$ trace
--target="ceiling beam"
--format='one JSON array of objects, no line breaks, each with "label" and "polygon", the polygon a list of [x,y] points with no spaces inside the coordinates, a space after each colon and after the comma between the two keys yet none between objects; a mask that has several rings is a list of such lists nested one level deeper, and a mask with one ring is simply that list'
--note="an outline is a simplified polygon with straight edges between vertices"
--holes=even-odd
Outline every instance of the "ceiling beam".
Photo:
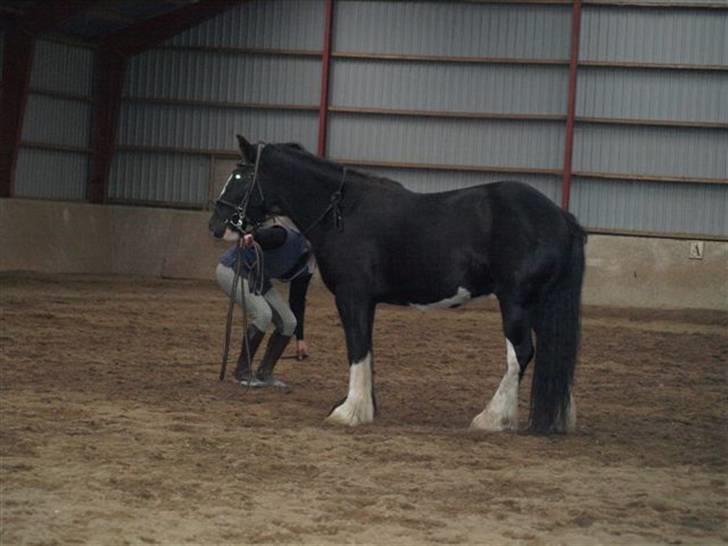
[{"label": "ceiling beam", "polygon": [[153,47],[158,44],[171,38],[183,31],[204,21],[242,2],[244,0],[200,0],[195,3],[186,5],[167,13],[141,21],[117,32],[104,36],[101,41],[101,49],[109,50],[124,58],[135,55]]},{"label": "ceiling beam", "polygon": [[51,2],[43,2],[38,5],[26,11],[18,20],[17,24],[20,29],[30,34],[35,35],[56,30],[65,21],[73,17],[83,13],[96,4],[99,0],[55,0]]},{"label": "ceiling beam", "polygon": [[55,30],[66,20],[83,12],[93,5],[96,0],[54,0],[30,9],[17,17],[9,30],[5,32],[4,60],[2,74],[2,87],[0,91],[0,197],[13,197],[15,192],[15,175],[25,111],[28,95],[36,39],[37,35]]}]

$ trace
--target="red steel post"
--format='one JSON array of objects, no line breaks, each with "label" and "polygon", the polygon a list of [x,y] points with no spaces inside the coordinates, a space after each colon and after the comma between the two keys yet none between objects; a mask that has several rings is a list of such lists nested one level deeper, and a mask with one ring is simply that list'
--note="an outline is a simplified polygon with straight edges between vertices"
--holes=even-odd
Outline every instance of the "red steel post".
[{"label": "red steel post", "polygon": [[333,10],[334,12],[333,0],[325,0],[324,42],[323,47],[321,77],[321,86],[319,116],[319,123],[317,152],[319,156],[325,157],[327,145],[328,111],[329,101],[330,68],[331,60],[331,42],[333,23]]},{"label": "red steel post", "polygon": [[94,151],[87,198],[92,203],[100,204],[105,202],[108,192],[108,180],[111,163],[113,158],[117,123],[121,102],[126,62],[124,58],[107,49],[97,50],[94,76],[93,127]]},{"label": "red steel post", "polygon": [[565,132],[565,143],[564,154],[561,205],[565,210],[569,210],[572,169],[574,136],[577,81],[577,70],[579,51],[581,20],[581,0],[574,0],[572,8],[571,23],[571,37],[569,71],[568,90],[567,116]]},{"label": "red steel post", "polygon": [[28,96],[35,41],[35,37],[30,33],[18,27],[7,31],[5,35],[5,58],[2,76],[2,89],[0,93],[0,197],[12,197],[14,193],[14,184],[18,153],[20,146],[24,114]]}]

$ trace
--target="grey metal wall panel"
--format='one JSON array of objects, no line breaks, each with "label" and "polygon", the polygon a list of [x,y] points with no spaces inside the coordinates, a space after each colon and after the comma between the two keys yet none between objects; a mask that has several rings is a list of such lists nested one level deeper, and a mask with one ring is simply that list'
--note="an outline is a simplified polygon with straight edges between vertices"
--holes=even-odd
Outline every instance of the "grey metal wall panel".
[{"label": "grey metal wall panel", "polygon": [[728,122],[728,72],[704,72],[664,70],[647,70],[580,67],[578,73],[577,114],[581,116],[705,122]]},{"label": "grey metal wall panel", "polygon": [[573,169],[577,171],[694,177],[728,178],[728,130],[623,126],[609,126],[585,124],[576,127]]},{"label": "grey metal wall panel", "polygon": [[92,95],[93,56],[93,51],[85,47],[73,46],[50,41],[38,40],[36,44],[30,83],[31,87],[89,97]]},{"label": "grey metal wall panel", "polygon": [[315,150],[318,121],[317,112],[251,110],[227,108],[198,107],[134,103],[126,103],[122,105],[117,142],[123,145],[154,146],[207,150],[236,150],[235,134],[242,134],[252,141],[263,140],[275,142],[280,141],[297,141],[310,150]]},{"label": "grey metal wall panel", "polygon": [[435,119],[383,116],[366,116],[343,114],[334,114],[330,118],[328,149],[330,156],[339,158],[455,165],[549,168],[560,168],[563,151],[563,123],[544,122],[461,120]]},{"label": "grey metal wall panel", "polygon": [[164,203],[195,204],[204,206],[208,198],[208,181],[210,177],[210,156],[138,152],[125,152],[117,153],[112,164],[109,187],[109,197],[114,200],[125,200],[151,202],[155,201]]},{"label": "grey metal wall panel", "polygon": [[398,181],[410,190],[425,193],[432,193],[460,189],[472,186],[506,180],[517,180],[528,184],[534,187],[556,202],[560,199],[560,178],[553,176],[516,175],[508,175],[492,173],[456,172],[448,171],[438,171],[419,169],[362,168],[353,167],[357,170]]},{"label": "grey metal wall panel", "polygon": [[243,3],[169,40],[168,45],[243,48],[259,48],[321,50],[323,46],[324,0],[256,0]]},{"label": "grey metal wall panel", "polygon": [[0,74],[2,74],[4,59],[4,49],[5,41],[4,32],[0,31]]},{"label": "grey metal wall panel", "polygon": [[585,6],[583,11],[580,47],[580,58],[584,60],[620,61],[706,65],[711,64],[728,65],[728,10],[649,9]]},{"label": "grey metal wall panel", "polygon": [[21,148],[18,155],[15,184],[15,195],[19,197],[28,197],[65,200],[84,200],[86,193],[86,183],[88,178],[89,160],[86,154],[53,151],[25,148]]},{"label": "grey metal wall panel", "polygon": [[332,70],[331,89],[331,101],[334,106],[349,106],[463,112],[514,113],[543,114],[565,113],[568,68],[560,66],[528,66],[422,63],[342,59],[335,59]]},{"label": "grey metal wall panel", "polygon": [[320,93],[321,62],[318,58],[276,57],[264,55],[223,55],[210,52],[169,50],[160,49],[147,52],[132,58],[129,64],[125,92],[127,96],[231,102],[244,102],[276,104],[301,104],[318,105]]},{"label": "grey metal wall panel", "polygon": [[41,95],[29,94],[23,125],[22,138],[25,141],[82,147],[87,147],[89,143],[91,116],[91,104],[86,102],[58,98]]},{"label": "grey metal wall panel", "polygon": [[336,3],[334,41],[335,51],[352,51],[428,55],[556,59],[568,59],[569,45],[570,6],[522,5],[495,5],[455,2],[419,2],[345,1]]},{"label": "grey metal wall panel", "polygon": [[728,187],[715,185],[631,182],[611,180],[585,180],[576,178],[572,186],[571,193],[571,209],[585,226],[596,228],[621,229],[655,232],[699,233],[723,236],[728,236]]}]

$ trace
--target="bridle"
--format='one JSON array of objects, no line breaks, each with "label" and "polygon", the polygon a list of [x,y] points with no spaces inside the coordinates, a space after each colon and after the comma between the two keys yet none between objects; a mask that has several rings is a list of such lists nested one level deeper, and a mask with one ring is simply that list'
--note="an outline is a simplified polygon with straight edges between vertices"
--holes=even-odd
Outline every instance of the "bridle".
[{"label": "bridle", "polygon": [[[267,144],[260,141],[257,145],[257,152],[252,181],[241,202],[236,204],[222,198],[222,194],[215,200],[215,204],[221,204],[233,209],[232,213],[225,223],[242,233],[247,219],[247,211],[252,193],[257,188],[264,208],[265,200],[261,184],[258,178],[259,167],[263,151]],[[304,236],[311,230],[323,221],[329,213],[333,212],[334,221],[337,231],[343,231],[343,217],[341,209],[341,202],[343,198],[343,190],[347,173],[347,167],[343,167],[341,180],[338,189],[331,194],[329,203],[325,210],[306,228],[300,232]]]},{"label": "bridle", "polygon": [[247,211],[252,193],[257,187],[261,200],[264,205],[264,196],[261,185],[258,179],[258,174],[261,156],[266,144],[259,141],[257,145],[257,150],[256,159],[253,172],[252,182],[240,202],[237,204],[222,198],[223,191],[219,197],[215,201],[215,205],[221,204],[230,208],[234,211],[226,221],[226,223],[236,230],[242,233],[247,219]]}]

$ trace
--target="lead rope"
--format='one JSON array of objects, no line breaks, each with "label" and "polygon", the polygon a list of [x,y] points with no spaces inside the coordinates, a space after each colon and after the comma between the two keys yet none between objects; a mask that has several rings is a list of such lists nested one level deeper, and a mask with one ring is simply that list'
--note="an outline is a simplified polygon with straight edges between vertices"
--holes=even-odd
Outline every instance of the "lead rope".
[{"label": "lead rope", "polygon": [[[220,372],[218,380],[223,381],[225,377],[230,344],[233,313],[237,288],[239,281],[242,256],[238,248],[238,258],[236,262],[236,266],[230,295],[226,321],[224,347]],[[247,322],[247,313],[243,301],[243,308],[244,322]],[[247,328],[243,334],[247,336]]]},{"label": "lead rope", "polygon": [[[241,263],[243,259],[242,249],[239,248],[235,271],[230,296],[227,314],[224,347],[219,380],[223,381],[225,377],[232,330],[232,321],[234,309],[235,299],[240,278]],[[262,292],[263,284],[263,271],[264,259],[262,250],[259,244],[254,242],[253,247],[255,254],[255,261],[249,269],[248,276],[248,283],[249,289],[252,293],[259,294]],[[247,358],[250,368],[250,376],[247,386],[248,390],[250,388],[252,376],[252,366],[249,342],[247,338],[248,326],[248,315],[245,303],[244,286],[241,290],[241,297],[243,320],[243,335],[246,339],[244,344]]]},{"label": "lead rope", "polygon": [[[241,263],[243,258],[242,250],[238,248],[238,255],[229,302],[226,323],[224,347],[219,380],[223,381],[225,377],[231,337],[233,312],[237,287],[239,283]],[[254,243],[256,259],[249,271],[249,289],[254,290],[254,293],[260,293],[262,289],[263,254],[259,245]],[[258,142],[256,158],[254,169],[253,182],[243,201],[237,208],[245,214],[250,196],[256,185],[263,201],[262,189],[257,182],[258,173],[262,152],[265,147],[264,143]],[[241,300],[243,312],[243,323],[246,353],[252,375],[252,364],[250,356],[250,349],[247,337],[248,324],[244,290],[241,290]],[[254,286],[251,280],[254,273],[256,277]],[[252,382],[248,381],[248,389]]]}]

